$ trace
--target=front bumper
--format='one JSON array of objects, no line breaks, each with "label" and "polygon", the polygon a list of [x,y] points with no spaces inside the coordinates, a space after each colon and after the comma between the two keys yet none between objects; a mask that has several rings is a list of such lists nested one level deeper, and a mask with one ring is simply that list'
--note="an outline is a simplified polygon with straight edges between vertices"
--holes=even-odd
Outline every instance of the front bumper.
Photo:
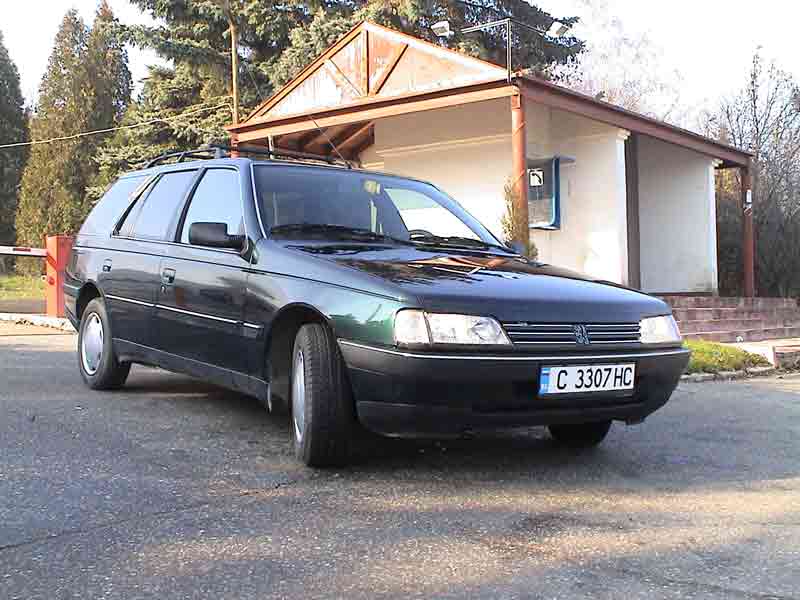
[{"label": "front bumper", "polygon": [[[366,428],[381,434],[395,436],[442,436],[459,435],[472,430],[616,420],[632,423],[640,422],[668,401],[688,363],[690,352],[683,348],[676,348],[630,352],[586,354],[573,353],[548,356],[493,355],[489,356],[411,352],[339,340],[339,345],[350,375],[359,419]],[[556,398],[539,396],[539,374],[542,366],[593,364],[600,365],[634,361],[637,366],[634,393],[575,394]]]}]

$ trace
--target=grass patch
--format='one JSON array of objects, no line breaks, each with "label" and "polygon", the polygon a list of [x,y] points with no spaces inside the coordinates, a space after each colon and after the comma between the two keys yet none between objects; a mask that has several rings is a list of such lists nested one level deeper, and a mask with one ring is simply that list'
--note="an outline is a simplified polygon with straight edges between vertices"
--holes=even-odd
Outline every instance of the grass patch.
[{"label": "grass patch", "polygon": [[770,366],[769,362],[761,355],[750,353],[735,347],[717,343],[698,340],[689,340],[684,343],[693,353],[686,373],[718,373],[722,371],[737,371],[760,366]]},{"label": "grass patch", "polygon": [[44,299],[45,295],[45,283],[40,277],[17,275],[0,275],[0,300],[37,299]]}]

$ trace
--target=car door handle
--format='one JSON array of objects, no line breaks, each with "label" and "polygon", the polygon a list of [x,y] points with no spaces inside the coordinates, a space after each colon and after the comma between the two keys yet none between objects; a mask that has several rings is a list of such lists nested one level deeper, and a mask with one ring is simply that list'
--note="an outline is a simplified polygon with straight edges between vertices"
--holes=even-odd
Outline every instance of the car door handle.
[{"label": "car door handle", "polygon": [[174,283],[176,273],[174,269],[162,269],[161,279],[162,283],[168,285]]},{"label": "car door handle", "polygon": [[106,259],[103,264],[102,269],[103,272],[110,272],[112,268],[112,260],[110,259]]}]

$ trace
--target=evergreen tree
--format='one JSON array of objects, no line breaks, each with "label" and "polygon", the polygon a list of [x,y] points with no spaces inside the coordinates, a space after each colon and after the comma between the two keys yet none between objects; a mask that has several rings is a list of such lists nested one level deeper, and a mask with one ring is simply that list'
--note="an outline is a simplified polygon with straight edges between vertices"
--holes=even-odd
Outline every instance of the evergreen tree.
[{"label": "evergreen tree", "polygon": [[[6,49],[0,31],[0,144],[16,143],[27,140],[27,118],[24,107],[24,101],[20,88],[19,74]],[[14,216],[16,211],[18,191],[27,152],[26,147],[0,149],[0,245],[16,244],[16,235],[14,227]],[[4,270],[10,261],[0,259],[0,272]]]},{"label": "evergreen tree", "polygon": [[[104,184],[120,173],[162,152],[192,148],[229,139],[223,127],[231,122],[230,34],[224,0],[130,0],[135,5],[156,20],[160,25],[128,27],[129,41],[154,50],[171,63],[169,67],[151,67],[140,98],[132,104],[123,121],[128,125],[148,122],[145,126],[122,131],[97,154]],[[259,0],[230,0],[229,4],[238,29],[240,63],[241,113],[245,114],[291,78],[358,21],[368,19],[503,64],[505,60],[505,40],[502,28],[486,33],[479,33],[439,40],[429,29],[434,22],[447,18],[455,29],[508,16],[547,30],[554,18],[523,0],[472,0],[466,3],[455,0],[288,0],[278,3]],[[514,41],[515,65],[533,66],[562,60],[580,50],[580,43],[571,38],[556,44],[517,27]]]},{"label": "evergreen tree", "polygon": [[[34,116],[31,125],[31,134],[34,140],[45,140],[77,133],[112,127],[117,123],[130,97],[131,78],[124,49],[118,38],[117,23],[104,1],[99,8],[94,28],[90,31],[74,9],[67,12],[57,34],[46,72],[41,82]],[[90,159],[103,141],[103,136],[89,136],[34,146],[24,173],[16,221],[19,242],[39,246],[46,235],[75,232],[90,208],[85,201],[87,186],[96,179],[97,165]]]}]

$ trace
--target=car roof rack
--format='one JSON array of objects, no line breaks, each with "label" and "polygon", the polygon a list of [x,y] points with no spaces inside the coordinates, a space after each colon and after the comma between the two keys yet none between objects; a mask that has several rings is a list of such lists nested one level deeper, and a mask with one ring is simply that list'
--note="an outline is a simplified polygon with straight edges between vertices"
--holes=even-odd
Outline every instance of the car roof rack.
[{"label": "car roof rack", "polygon": [[217,144],[192,150],[177,151],[165,153],[145,163],[144,169],[151,168],[173,158],[179,163],[189,160],[217,159],[228,158],[232,152],[267,157],[271,159],[281,159],[322,162],[331,165],[338,165],[345,166],[349,169],[353,169],[353,163],[344,159],[327,155],[317,154],[283,149],[273,150],[263,147],[240,145],[235,148],[227,145]]},{"label": "car roof rack", "polygon": [[199,159],[215,159],[226,158],[222,148],[212,146],[207,148],[200,148],[192,150],[171,152],[163,154],[147,162],[144,168],[150,168],[158,165],[169,159],[176,158],[178,163],[183,162],[188,159],[196,160]]},{"label": "car roof rack", "polygon": [[274,159],[306,160],[326,163],[332,165],[340,165],[345,166],[349,169],[353,169],[353,163],[344,159],[327,155],[318,154],[282,149],[271,149],[264,147],[260,147],[240,145],[235,148],[225,145],[214,145],[213,148],[229,152],[235,151],[241,154],[249,154],[259,156],[263,156]]}]

